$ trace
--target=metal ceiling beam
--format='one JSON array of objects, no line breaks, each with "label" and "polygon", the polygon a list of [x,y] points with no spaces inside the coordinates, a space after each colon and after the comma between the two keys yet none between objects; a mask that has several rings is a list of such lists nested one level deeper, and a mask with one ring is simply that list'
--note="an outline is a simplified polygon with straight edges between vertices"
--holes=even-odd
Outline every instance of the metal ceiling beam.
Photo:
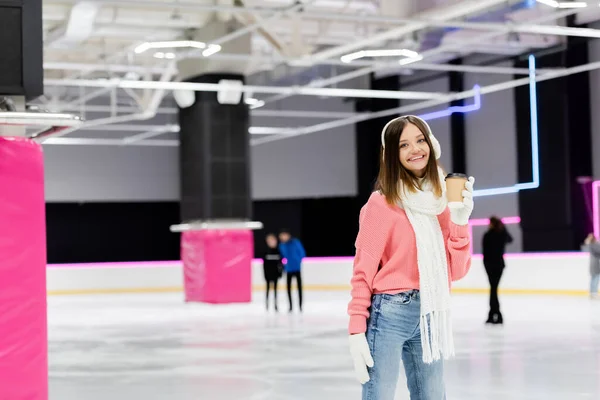
[{"label": "metal ceiling beam", "polygon": [[[510,28],[506,27],[504,31],[494,31],[474,37],[473,39],[463,42],[457,43],[453,43],[436,47],[420,54],[423,60],[447,52],[460,49],[470,44],[476,44],[489,39],[509,33],[514,26]],[[372,67],[367,67],[359,70],[366,74],[371,73],[383,68],[389,68],[394,67],[399,68],[416,69],[421,62],[422,61],[418,61],[405,65],[400,65],[396,63],[386,63],[378,64]],[[559,12],[553,13],[550,15],[545,15],[530,21],[529,23],[532,24],[538,23],[565,17],[577,13],[578,9],[569,9]],[[553,72],[551,70],[547,72]],[[355,78],[356,76],[351,77]]]},{"label": "metal ceiling beam", "polygon": [[[444,94],[437,92],[403,91],[370,90],[362,89],[319,88],[291,86],[286,87],[270,86],[261,86],[245,85],[240,88],[244,93],[285,94],[312,96],[347,97],[379,98],[392,99],[402,99],[417,100],[437,98],[444,96]],[[164,81],[138,81],[115,79],[106,80],[60,79],[46,79],[44,83],[47,86],[97,87],[111,87],[137,89],[185,90],[198,91],[208,91],[217,92],[223,88],[218,84]]]},{"label": "metal ceiling beam", "polygon": [[165,67],[136,65],[117,64],[95,63],[67,62],[56,62],[51,61],[43,63],[43,68],[47,70],[81,71],[84,72],[100,71],[105,72],[117,72],[121,73],[134,72],[142,74],[149,73],[156,74],[160,74],[164,71]]},{"label": "metal ceiling beam", "polygon": [[[94,71],[100,71],[126,73],[128,72],[160,74],[164,71],[165,67],[152,66],[116,64],[90,63],[52,62],[44,62],[44,69],[49,70]],[[420,62],[417,64],[411,65],[410,69],[419,70],[470,72],[488,74],[493,74],[528,75],[527,69],[523,68],[470,65],[455,65]],[[246,62],[251,59],[261,62],[269,63],[275,61],[269,57],[260,57],[244,54],[224,54],[218,53],[211,56],[211,58],[217,59]],[[390,63],[383,63],[376,61],[356,60],[350,64],[337,60],[325,60],[319,64],[325,65],[349,67],[369,67],[377,65],[388,66],[393,65]],[[287,62],[292,63],[300,62],[300,59],[288,59]],[[547,69],[540,69],[539,72],[548,71]]]},{"label": "metal ceiling beam", "polygon": [[[303,10],[302,14],[303,18],[320,20],[371,23],[390,25],[417,23],[432,27],[472,29],[486,31],[492,30],[499,31],[505,28],[507,24],[493,23],[480,23],[474,22],[441,20],[429,18],[404,18],[388,17],[377,15],[365,15],[364,13],[348,14],[332,12]],[[286,7],[256,7],[246,6],[208,5],[182,2],[172,3],[166,3],[150,2],[142,0],[108,0],[101,3],[106,6],[121,7],[159,8],[171,10],[176,8],[180,10],[201,11],[212,12],[223,11],[237,13],[246,13],[271,16],[275,13],[286,13]],[[539,25],[529,25],[519,28],[519,32],[523,32],[565,36],[598,37],[599,30],[586,28],[575,28]],[[68,2],[75,4],[79,0],[65,0],[60,3]],[[578,14],[586,9],[573,9]],[[556,11],[548,9],[549,14]]]},{"label": "metal ceiling beam", "polygon": [[[316,53],[310,54],[304,57],[303,61],[309,64],[313,64],[321,60],[327,59],[349,53],[353,51],[366,48],[372,45],[381,43],[410,34],[428,27],[427,23],[413,21],[402,26],[393,28],[361,40],[355,40],[348,44],[325,49]],[[431,16],[431,20],[446,21],[462,17],[505,3],[505,0],[466,0],[449,6],[435,7],[417,15],[416,20],[425,16]]]},{"label": "metal ceiling beam", "polygon": [[[275,135],[263,138],[250,140],[252,145],[258,145],[289,138],[297,136],[305,135],[353,124],[359,122],[377,118],[389,117],[394,115],[411,113],[420,109],[438,106],[444,104],[448,104],[452,101],[466,99],[474,96],[475,92],[472,89],[458,93],[449,95],[444,99],[438,99],[421,102],[414,104],[372,113],[366,113],[336,121],[318,124],[312,126],[301,128],[291,132],[286,132],[286,135]],[[540,82],[552,79],[560,78],[574,74],[600,69],[600,61],[551,72],[536,76],[536,82]],[[521,86],[528,85],[530,81],[529,77],[518,79],[490,85],[479,88],[479,91],[482,95],[515,88]]]},{"label": "metal ceiling beam", "polygon": [[179,130],[178,125],[169,124],[163,125],[141,124],[108,124],[104,125],[99,125],[87,126],[83,125],[78,131],[93,131],[116,132],[129,132],[152,131],[161,131],[178,132]]},{"label": "metal ceiling beam", "polygon": [[[329,112],[321,111],[299,110],[280,110],[256,109],[250,111],[251,116],[265,118],[273,117],[280,118],[301,118],[324,119],[333,119],[350,117],[356,114],[352,112]],[[95,113],[112,112],[111,106],[100,105],[85,105],[85,111]],[[157,114],[177,115],[178,111],[177,107],[161,107],[157,109]],[[118,112],[123,113],[136,113],[141,111],[139,107],[125,106],[118,106]],[[66,105],[58,104],[56,108],[66,111],[80,111],[80,107],[72,106],[67,108]],[[113,124],[102,127],[93,127],[89,129],[97,129],[101,130]]]},{"label": "metal ceiling beam", "polygon": [[[50,137],[41,144],[46,145],[74,145],[97,146],[119,146],[128,145],[121,139],[91,138],[54,137]],[[142,146],[174,147],[179,146],[179,140],[142,140],[129,145]]]}]

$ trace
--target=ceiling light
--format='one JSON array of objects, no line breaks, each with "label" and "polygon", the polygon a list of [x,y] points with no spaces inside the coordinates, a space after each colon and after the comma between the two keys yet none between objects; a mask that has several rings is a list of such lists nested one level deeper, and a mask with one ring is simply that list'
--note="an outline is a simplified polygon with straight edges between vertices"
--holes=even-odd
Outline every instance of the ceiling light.
[{"label": "ceiling light", "polygon": [[221,49],[221,45],[211,44],[207,46],[209,47],[203,51],[202,54],[204,57],[208,57],[220,51]]},{"label": "ceiling light", "polygon": [[262,100],[257,100],[259,99],[249,97],[245,99],[245,104],[249,105],[249,108],[252,109],[260,108],[260,107],[264,106],[265,102]]},{"label": "ceiling light", "polygon": [[162,49],[185,48],[191,48],[200,49],[204,50],[202,54],[206,57],[216,53],[221,50],[221,46],[214,44],[207,44],[203,42],[186,40],[184,41],[170,41],[148,42],[141,44],[134,49],[135,54],[140,54],[146,51],[152,49]]},{"label": "ceiling light", "polygon": [[285,134],[291,132],[291,128],[266,127],[262,127],[258,126],[259,127],[249,127],[249,134],[255,135],[259,135],[280,134]]},{"label": "ceiling light", "polygon": [[414,58],[419,57],[418,53],[414,51],[406,49],[383,49],[379,50],[364,50],[342,56],[341,59],[342,62],[349,63],[355,60],[366,57],[401,57]]},{"label": "ceiling light", "polygon": [[415,56],[417,57],[407,58],[403,59],[399,61],[399,64],[402,65],[406,65],[419,61],[423,59],[423,56],[419,55]]},{"label": "ceiling light", "polygon": [[558,8],[584,8],[588,6],[589,5],[585,2],[578,1],[576,2],[561,2],[558,4]]},{"label": "ceiling light", "polygon": [[555,8],[559,7],[559,5],[558,1],[550,0],[537,0],[537,2],[551,7]]},{"label": "ceiling light", "polygon": [[163,59],[175,59],[176,57],[175,53],[170,52],[166,53],[161,52],[157,52],[152,55],[156,58]]}]

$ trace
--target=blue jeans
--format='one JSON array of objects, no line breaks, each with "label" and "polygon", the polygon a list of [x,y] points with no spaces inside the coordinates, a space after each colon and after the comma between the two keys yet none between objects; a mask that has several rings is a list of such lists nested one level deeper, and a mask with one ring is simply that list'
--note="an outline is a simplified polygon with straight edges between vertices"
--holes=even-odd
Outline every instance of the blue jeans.
[{"label": "blue jeans", "polygon": [[590,295],[596,296],[598,293],[598,288],[600,280],[600,274],[594,274],[591,276],[590,289]]},{"label": "blue jeans", "polygon": [[420,329],[420,296],[419,291],[415,290],[394,295],[382,294],[373,295],[366,335],[374,362],[373,368],[368,368],[370,381],[363,385],[362,400],[393,400],[400,372],[400,360],[403,361],[411,400],[445,400],[445,392],[442,360],[427,364],[423,362]]}]

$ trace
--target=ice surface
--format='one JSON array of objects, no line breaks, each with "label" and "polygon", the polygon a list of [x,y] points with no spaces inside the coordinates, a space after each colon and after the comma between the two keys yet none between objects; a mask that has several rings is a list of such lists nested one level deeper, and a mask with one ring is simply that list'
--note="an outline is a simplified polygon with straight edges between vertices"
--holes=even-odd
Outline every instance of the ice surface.
[{"label": "ice surface", "polygon": [[[306,292],[304,314],[288,314],[285,293],[280,289],[280,314],[265,311],[263,293],[255,293],[252,304],[210,305],[184,302],[181,294],[147,294],[50,297],[49,307],[50,395],[51,400],[167,400],[273,400],[314,399],[341,400],[360,399],[360,386],[354,379],[351,360],[347,349],[346,308],[349,294],[342,292]],[[446,364],[446,377],[449,400],[533,400],[600,399],[600,302],[578,297],[502,296],[501,300],[505,322],[503,327],[486,327],[487,297],[478,295],[455,295],[454,300],[456,359]],[[399,379],[397,399],[408,399],[403,372]]]}]

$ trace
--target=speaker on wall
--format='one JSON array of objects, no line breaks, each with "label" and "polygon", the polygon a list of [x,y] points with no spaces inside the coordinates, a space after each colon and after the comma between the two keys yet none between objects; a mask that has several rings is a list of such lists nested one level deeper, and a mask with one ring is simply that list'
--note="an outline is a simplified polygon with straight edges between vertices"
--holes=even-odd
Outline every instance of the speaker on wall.
[{"label": "speaker on wall", "polygon": [[0,95],[18,95],[25,96],[27,100],[31,100],[43,94],[43,42],[42,19],[42,0],[0,0],[0,47],[1,51],[0,56]]}]

